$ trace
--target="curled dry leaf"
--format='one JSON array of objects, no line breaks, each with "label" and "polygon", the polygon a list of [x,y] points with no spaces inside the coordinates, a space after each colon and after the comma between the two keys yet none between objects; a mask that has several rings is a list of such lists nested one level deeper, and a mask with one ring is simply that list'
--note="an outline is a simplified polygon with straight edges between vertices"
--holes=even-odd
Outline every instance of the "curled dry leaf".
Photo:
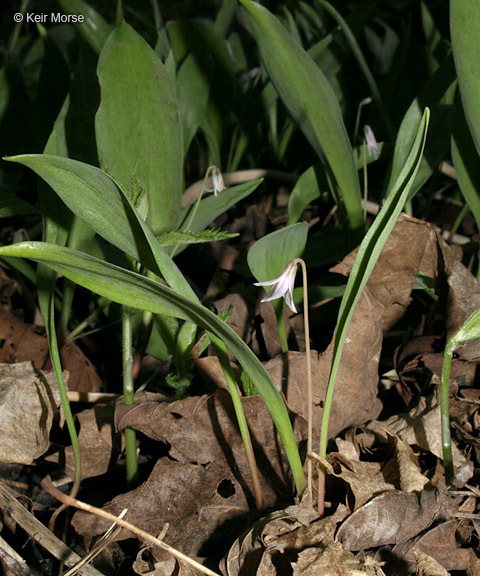
[{"label": "curled dry leaf", "polygon": [[0,436],[3,440],[0,444],[0,461],[7,463],[31,464],[34,460],[46,452],[49,446],[49,435],[54,418],[59,418],[60,399],[54,374],[40,372],[33,367],[32,362],[23,362],[18,364],[0,364]]},{"label": "curled dry leaf", "polygon": [[293,576],[316,576],[320,574],[323,576],[385,576],[380,564],[370,557],[366,557],[361,559],[355,557],[352,553],[347,551],[337,542],[331,542],[325,547],[313,547],[307,548],[298,554],[298,561],[293,564]]},{"label": "curled dry leaf", "polygon": [[358,509],[343,522],[336,536],[348,550],[356,551],[388,544],[395,544],[412,538],[431,525],[440,509],[440,505],[434,492],[424,491],[419,495],[415,494],[406,494],[391,491],[375,497]]},{"label": "curled dry leaf", "polygon": [[273,566],[278,560],[284,568],[285,573],[291,573],[293,565],[297,559],[299,552],[309,547],[325,543],[325,547],[333,541],[333,537],[337,524],[348,514],[345,506],[340,506],[334,514],[321,520],[305,498],[299,505],[289,507],[284,510],[277,511],[259,520],[234,542],[227,555],[221,563],[221,569],[224,576],[239,576],[244,574],[269,575],[274,574]]},{"label": "curled dry leaf", "polygon": [[[422,397],[417,406],[407,413],[397,414],[382,422],[372,421],[365,427],[387,440],[388,435],[398,436],[409,445],[416,445],[442,459],[443,455],[441,436],[441,422],[440,405],[435,394],[427,398]],[[473,475],[473,463],[465,458],[456,446],[452,443],[453,458],[456,471],[456,482],[459,486],[465,484]]]},{"label": "curled dry leaf", "polygon": [[[92,408],[82,411],[76,415],[79,426],[78,439],[82,464],[81,469],[81,480],[105,474],[114,462],[115,463],[122,450],[122,435],[113,429],[113,418],[114,410],[113,406],[98,405]],[[62,454],[55,454],[48,456],[46,460],[65,462],[65,473],[73,479],[74,467],[73,448],[69,446],[64,449]]]},{"label": "curled dry leaf", "polygon": [[395,441],[395,449],[400,479],[400,487],[402,491],[408,494],[414,492],[421,492],[429,481],[421,472],[414,455],[413,451],[408,444],[396,436]]},{"label": "curled dry leaf", "polygon": [[332,453],[328,455],[328,461],[333,466],[335,476],[342,479],[349,487],[354,497],[354,511],[374,496],[390,490],[395,490],[395,486],[385,481],[382,471],[382,467],[380,463],[375,462],[351,461],[347,457],[340,453]]},{"label": "curled dry leaf", "polygon": [[449,576],[449,572],[444,568],[435,560],[427,554],[421,551],[416,551],[415,555],[417,563],[417,576]]}]

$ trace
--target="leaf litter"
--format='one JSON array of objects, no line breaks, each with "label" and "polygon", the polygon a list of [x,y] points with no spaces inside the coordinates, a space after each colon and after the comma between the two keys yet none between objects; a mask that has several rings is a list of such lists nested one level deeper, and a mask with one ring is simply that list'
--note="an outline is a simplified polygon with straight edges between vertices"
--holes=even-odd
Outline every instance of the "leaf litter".
[{"label": "leaf litter", "polygon": [[[475,341],[461,349],[452,369],[451,419],[461,443],[454,450],[458,495],[448,493],[442,484],[440,418],[436,391],[441,363],[441,341],[433,336],[421,341],[426,318],[418,318],[417,332],[397,355],[397,410],[385,418],[383,396],[378,394],[380,380],[379,367],[385,340],[406,314],[413,299],[413,287],[419,273],[434,278],[451,335],[478,304],[479,284],[426,222],[403,216],[396,225],[358,304],[343,353],[329,432],[339,451],[330,451],[327,487],[332,514],[320,520],[306,500],[292,507],[293,492],[285,457],[265,407],[257,396],[243,398],[260,470],[269,515],[255,522],[248,468],[228,393],[221,389],[209,395],[188,397],[174,402],[91,408],[77,414],[80,431],[79,441],[85,466],[84,478],[101,479],[117,462],[122,450],[119,432],[130,426],[150,440],[152,470],[142,485],[133,491],[121,493],[104,506],[116,515],[127,507],[129,521],[156,535],[168,524],[165,541],[194,557],[217,559],[225,555],[221,570],[228,576],[285,574],[392,574],[397,573],[444,574],[446,570],[465,570],[469,576],[478,573],[478,562],[472,548],[478,536],[478,525],[472,517],[477,511],[477,492],[468,492],[474,471],[471,450],[478,456],[479,395],[474,387],[476,366],[479,356]],[[306,443],[306,378],[303,352],[279,353],[277,344],[263,351],[272,358],[264,364],[281,392],[285,395],[300,446]],[[22,359],[24,338],[32,338],[31,351],[38,350],[33,360],[42,368],[48,355],[43,335],[16,318],[2,313],[2,362]],[[314,435],[317,442],[332,348],[332,343],[323,351],[311,351],[314,380]],[[133,569],[140,574],[189,574],[191,570],[154,548],[142,548]],[[254,347],[256,329],[248,297],[238,295],[217,301],[219,311],[234,305],[233,326]],[[109,523],[78,511],[71,523],[88,544],[107,529]],[[42,430],[32,443],[32,454],[17,463],[38,458],[48,447],[49,427],[42,421]],[[214,383],[221,386],[217,361],[209,356],[192,359]],[[421,394],[413,387],[414,402],[408,408],[398,391],[413,384],[420,373]],[[334,274],[348,275],[356,252],[332,269]],[[102,386],[87,376],[76,386],[85,391]],[[275,328],[272,316],[259,340],[269,341],[269,331]],[[66,473],[71,473],[71,450],[65,447]],[[133,537],[123,529],[116,539]],[[265,305],[257,308],[256,314],[267,315]]]}]

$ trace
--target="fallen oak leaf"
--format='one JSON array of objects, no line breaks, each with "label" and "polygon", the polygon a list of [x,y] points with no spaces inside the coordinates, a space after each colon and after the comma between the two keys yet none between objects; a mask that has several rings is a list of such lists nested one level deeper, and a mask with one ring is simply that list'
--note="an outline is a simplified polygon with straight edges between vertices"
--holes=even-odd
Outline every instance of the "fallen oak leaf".
[{"label": "fallen oak leaf", "polygon": [[140,529],[126,520],[64,494],[54,486],[51,479],[48,475],[41,483],[43,489],[58,500],[67,506],[71,506],[101,517],[122,527],[135,534],[144,540],[148,541],[169,553],[181,562],[186,563],[193,567],[198,571],[209,576],[219,576],[217,573],[202,565],[181,552],[170,546],[163,541]]}]

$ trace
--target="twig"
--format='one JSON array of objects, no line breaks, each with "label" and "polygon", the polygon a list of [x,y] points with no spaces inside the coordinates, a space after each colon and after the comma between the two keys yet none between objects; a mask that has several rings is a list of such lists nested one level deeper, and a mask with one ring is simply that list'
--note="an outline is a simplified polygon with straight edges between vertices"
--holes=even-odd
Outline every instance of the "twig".
[{"label": "twig", "polygon": [[64,504],[68,505],[104,518],[121,526],[143,539],[152,543],[170,554],[180,562],[184,562],[207,576],[219,576],[217,573],[202,565],[191,558],[162,541],[130,523],[112,514],[71,497],[63,493],[54,486],[50,476],[46,476],[41,484],[44,490]]},{"label": "twig", "polygon": [[[39,544],[43,547],[58,560],[70,567],[81,561],[81,557],[70,549],[53,534],[19,502],[17,500],[11,490],[2,482],[0,482],[0,507],[7,511],[9,516]],[[103,576],[103,574],[90,565],[86,565],[80,569],[80,573],[84,576]]]}]

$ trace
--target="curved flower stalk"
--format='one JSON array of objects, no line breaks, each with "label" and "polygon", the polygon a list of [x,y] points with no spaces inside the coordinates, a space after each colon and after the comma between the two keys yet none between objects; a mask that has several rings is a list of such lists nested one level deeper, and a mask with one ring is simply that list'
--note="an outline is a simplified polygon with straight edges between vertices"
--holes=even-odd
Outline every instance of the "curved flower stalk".
[{"label": "curved flower stalk", "polygon": [[268,302],[279,298],[283,298],[288,307],[295,313],[297,312],[293,299],[293,291],[298,263],[301,266],[303,278],[304,316],[305,344],[307,375],[307,403],[308,425],[307,452],[307,481],[308,497],[312,499],[312,463],[310,455],[312,451],[313,421],[313,397],[311,371],[310,342],[309,329],[308,302],[308,287],[306,266],[304,260],[300,258],[294,258],[286,267],[280,276],[272,280],[268,281],[254,283],[255,286],[271,286],[272,290],[268,294],[261,302]]}]

